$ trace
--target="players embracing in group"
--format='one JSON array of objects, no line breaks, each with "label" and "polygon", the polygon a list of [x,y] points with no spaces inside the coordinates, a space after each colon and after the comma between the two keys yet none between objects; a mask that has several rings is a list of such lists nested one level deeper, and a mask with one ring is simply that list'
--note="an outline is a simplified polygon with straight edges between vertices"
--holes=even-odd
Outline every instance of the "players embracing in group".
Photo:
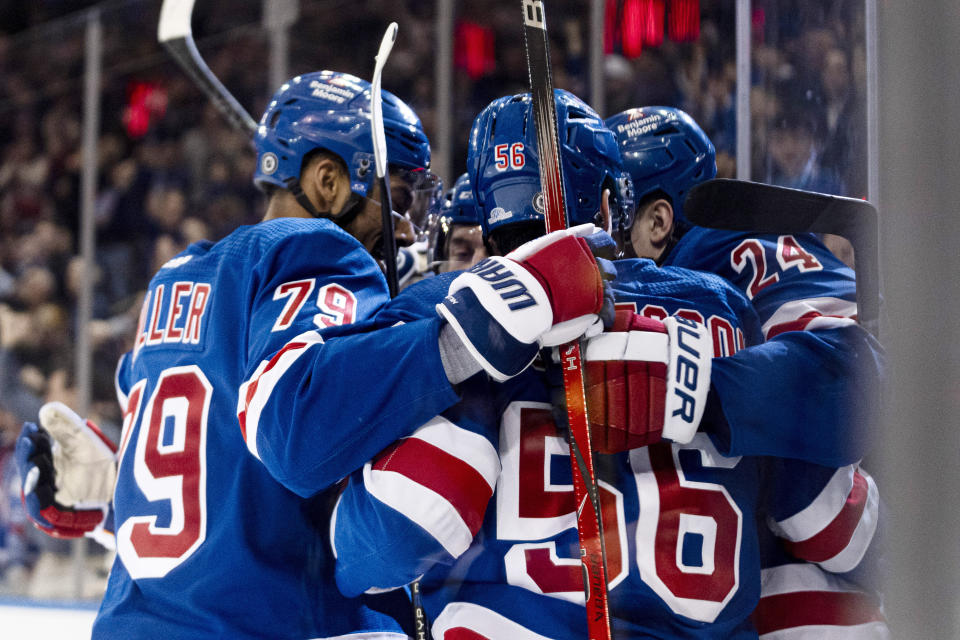
[{"label": "players embracing in group", "polygon": [[[420,577],[437,638],[583,638],[587,633],[565,430],[554,417],[556,372],[548,347],[584,336],[591,430],[597,447],[613,626],[616,637],[771,638],[813,625],[845,638],[884,638],[885,628],[869,590],[879,508],[876,486],[856,462],[862,457],[868,393],[882,373],[882,352],[855,320],[854,276],[811,236],[756,237],[690,228],[681,213],[685,190],[715,174],[712,144],[683,112],[667,108],[637,109],[604,120],[572,93],[556,92],[571,229],[545,237],[529,96],[505,96],[484,109],[473,125],[467,175],[453,189],[433,260],[470,269],[424,279],[390,302],[378,259],[383,240],[369,131],[369,84],[346,74],[322,72],[297,77],[282,87],[260,121],[256,182],[270,195],[264,221],[214,244],[200,242],[165,265],[151,281],[134,347],[120,362],[116,384],[125,419],[117,456],[65,406],[48,407],[17,443],[25,500],[34,522],[60,536],[114,532],[118,554],[94,631],[95,637],[401,638],[411,631],[405,613],[389,595],[361,595],[402,586]],[[415,113],[387,93],[384,102],[395,204],[428,192],[429,145]],[[679,382],[672,374],[693,353],[697,375]],[[812,607],[833,597],[859,606]],[[413,232],[400,221],[396,240],[409,243]]]},{"label": "players embracing in group", "polygon": [[[457,313],[476,322],[466,329],[437,315],[373,331],[367,320],[389,299],[379,260],[382,241],[379,185],[374,179],[370,116],[370,84],[348,74],[326,71],[297,76],[278,90],[259,123],[256,182],[268,195],[267,213],[259,224],[241,228],[218,243],[197,242],[162,267],[150,282],[133,348],[120,361],[115,382],[125,419],[117,456],[81,418],[62,405],[46,406],[38,425],[26,424],[16,446],[25,504],[32,520],[51,534],[72,537],[89,532],[114,533],[117,555],[94,627],[94,638],[205,637],[300,639],[328,637],[402,638],[408,617],[394,614],[391,600],[343,597],[335,587],[326,523],[335,483],[392,443],[459,400],[455,384],[496,363],[502,377],[518,349],[535,352],[555,323],[574,328],[574,336],[597,323],[605,286],[586,243],[569,235],[526,252],[533,264],[544,249],[588,275],[583,297],[555,299],[562,275],[557,269],[533,272],[516,261],[501,273],[505,278],[522,278],[536,306],[514,310],[495,301],[461,298]],[[415,201],[413,189],[428,175],[430,149],[418,117],[401,101],[385,91],[383,100],[394,203]],[[497,324],[502,335],[522,333],[520,341],[489,340]],[[398,242],[409,241],[409,227],[397,225]]]},{"label": "players embracing in group", "polygon": [[[741,281],[639,259],[617,259],[614,287],[618,311],[614,331],[589,339],[585,345],[588,405],[598,459],[614,637],[775,638],[827,633],[844,638],[884,638],[888,633],[873,593],[879,500],[874,480],[855,463],[863,452],[861,416],[840,404],[870,400],[868,379],[881,373],[883,360],[874,340],[852,320],[829,309],[849,309],[854,296],[853,274],[826,252],[814,237],[772,238],[826,266],[797,270],[800,282],[789,282],[790,273],[768,273],[771,282],[786,282],[771,304],[738,290]],[[546,374],[534,368],[500,386],[476,379],[461,386],[462,401],[355,472],[341,498],[333,525],[338,584],[349,595],[403,584],[419,576],[436,638],[583,638],[587,634],[567,445],[554,420],[549,365]],[[677,231],[668,245],[641,228],[650,208],[667,208],[682,221],[682,196],[691,186],[714,175],[713,148],[700,130],[682,111],[649,109],[659,123],[644,136],[618,136],[627,170],[636,177],[636,210],[622,179],[622,164],[613,134],[589,107],[568,93],[557,92],[558,120],[568,142],[561,149],[572,224],[597,222],[613,230],[628,256],[645,241],[661,244],[661,262],[685,236]],[[489,247],[495,255],[543,232],[535,142],[529,128],[529,96],[510,96],[494,102],[475,120],[468,164]],[[699,348],[718,358],[703,364],[695,397],[703,413],[689,422],[668,403],[678,358]],[[445,292],[449,278],[413,286],[399,316],[431,313],[429,301]],[[798,357],[820,360],[796,365],[829,367],[824,380],[794,385],[791,361]],[[771,238],[701,231],[713,244],[771,243]],[[809,387],[833,385],[825,407],[809,407]],[[507,169],[498,162],[499,148],[518,148],[524,160]],[[819,300],[829,287],[834,300],[817,314]],[[767,378],[769,388],[754,389],[755,378]],[[785,324],[770,332],[770,315]]]}]

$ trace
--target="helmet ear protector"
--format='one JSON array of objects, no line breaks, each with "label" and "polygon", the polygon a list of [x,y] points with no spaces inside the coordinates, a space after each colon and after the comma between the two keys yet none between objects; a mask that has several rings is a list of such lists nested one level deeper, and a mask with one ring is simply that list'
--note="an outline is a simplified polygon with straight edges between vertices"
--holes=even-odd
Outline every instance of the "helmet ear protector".
[{"label": "helmet ear protector", "polygon": [[315,149],[304,157],[301,170],[296,177],[292,176],[284,180],[285,187],[302,207],[315,218],[328,218],[343,226],[348,225],[361,211],[366,197],[352,190],[340,211],[336,213],[319,211],[303,190],[299,176],[303,170],[318,153],[325,153],[336,161],[341,170],[347,173],[346,167],[342,160],[337,156],[324,149]]}]

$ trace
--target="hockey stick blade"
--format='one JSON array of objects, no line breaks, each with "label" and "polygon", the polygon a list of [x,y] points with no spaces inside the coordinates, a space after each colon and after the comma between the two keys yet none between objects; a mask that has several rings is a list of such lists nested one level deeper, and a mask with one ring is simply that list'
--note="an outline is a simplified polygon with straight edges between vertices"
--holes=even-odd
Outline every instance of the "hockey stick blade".
[{"label": "hockey stick blade", "polygon": [[248,134],[252,140],[258,124],[210,70],[197,49],[193,39],[190,21],[195,0],[164,0],[161,8],[158,29],[158,40],[180,66],[193,80],[234,127]]},{"label": "hockey stick blade", "polygon": [[382,39],[378,53],[375,59],[375,67],[371,87],[371,130],[376,169],[381,191],[381,204],[382,230],[381,243],[388,287],[391,298],[397,295],[399,288],[397,268],[397,252],[393,220],[392,199],[388,169],[387,147],[382,114],[382,72],[397,36],[398,28],[397,22],[393,22],[387,28]]},{"label": "hockey stick blade", "polygon": [[382,38],[378,53],[375,58],[375,66],[372,83],[372,110],[376,131],[374,138],[374,152],[377,175],[382,178],[387,174],[387,150],[382,118],[382,98],[381,89],[383,69],[395,43],[398,31],[398,26],[397,22],[392,22],[387,28]]},{"label": "hockey stick blade", "polygon": [[747,181],[728,179],[713,179],[697,185],[690,190],[684,203],[684,214],[693,224],[711,228],[769,234],[826,233],[845,237],[854,248],[856,264],[858,319],[874,336],[878,336],[880,297],[879,290],[878,215],[875,207],[868,201]]},{"label": "hockey stick blade", "polygon": [[[598,493],[588,426],[580,345],[577,340],[560,347],[570,441],[571,466],[577,511],[577,524],[583,572],[588,634],[591,640],[610,640],[611,635],[607,593],[606,564],[600,500]],[[524,38],[538,151],[539,172],[544,199],[546,228],[547,232],[566,228],[567,224],[556,110],[553,91],[545,11],[542,0],[522,0]]]}]

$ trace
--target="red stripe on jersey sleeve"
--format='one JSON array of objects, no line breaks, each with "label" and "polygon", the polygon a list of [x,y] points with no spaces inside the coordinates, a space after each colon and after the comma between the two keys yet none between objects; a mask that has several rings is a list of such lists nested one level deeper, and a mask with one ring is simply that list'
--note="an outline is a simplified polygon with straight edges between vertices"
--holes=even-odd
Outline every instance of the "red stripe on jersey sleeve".
[{"label": "red stripe on jersey sleeve", "polygon": [[246,411],[253,399],[257,391],[260,378],[274,368],[285,353],[294,349],[301,349],[309,345],[306,342],[296,341],[287,344],[272,357],[267,365],[247,386],[242,410],[238,412],[238,419],[242,436],[245,442],[247,441]]},{"label": "red stripe on jersey sleeve", "polygon": [[782,323],[771,327],[767,335],[768,340],[782,333],[789,331],[801,331],[805,329],[808,324],[817,318],[822,317],[821,314],[815,311],[811,311],[790,322]]},{"label": "red stripe on jersey sleeve", "polygon": [[805,540],[793,542],[784,539],[784,547],[795,557],[812,562],[823,562],[837,556],[850,542],[865,510],[868,494],[868,486],[865,478],[857,470],[853,478],[853,486],[843,507],[836,517],[819,533]]},{"label": "red stripe on jersey sleeve", "polygon": [[761,598],[752,616],[757,632],[761,635],[785,629],[815,625],[836,626],[853,626],[886,620],[871,597],[861,592],[799,591],[769,596]]},{"label": "red stripe on jersey sleeve", "polygon": [[392,445],[378,456],[373,463],[373,469],[379,471],[391,471],[400,474],[438,494],[453,506],[473,535],[477,533],[482,523],[486,507],[492,495],[491,487],[480,473],[465,461],[433,445],[415,437],[411,437]]},{"label": "red stripe on jersey sleeve", "polygon": [[443,640],[489,640],[486,636],[471,630],[465,627],[455,627],[446,631],[443,635]]}]

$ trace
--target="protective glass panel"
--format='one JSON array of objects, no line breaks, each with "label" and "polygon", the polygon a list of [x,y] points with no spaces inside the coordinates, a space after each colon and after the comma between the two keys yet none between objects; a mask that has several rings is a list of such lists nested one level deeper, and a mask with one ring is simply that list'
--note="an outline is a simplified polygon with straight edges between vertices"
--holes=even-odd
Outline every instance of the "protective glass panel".
[{"label": "protective glass panel", "polygon": [[[46,16],[39,26],[1,40],[0,145],[0,406],[3,494],[0,504],[0,595],[43,601],[99,602],[113,554],[86,540],[79,549],[41,534],[24,519],[11,447],[23,421],[34,419],[43,400],[77,401],[72,357],[76,295],[84,278],[94,286],[92,418],[116,441],[124,418],[114,396],[113,375],[116,359],[133,344],[148,277],[191,242],[221,239],[238,226],[257,222],[265,200],[251,183],[255,160],[245,133],[235,131],[155,42],[159,0],[127,0],[100,8],[102,59],[96,208],[96,270],[84,270],[78,251],[85,24],[94,15]],[[488,393],[502,415],[463,415],[429,423],[410,447],[372,465],[373,485],[396,465],[412,482],[373,496],[391,506],[381,522],[416,521],[394,555],[371,554],[372,560],[408,561],[410,549],[429,549],[437,564],[422,582],[428,608],[439,630],[460,628],[463,637],[534,637],[502,621],[502,613],[548,637],[584,625],[569,449],[545,387],[516,398],[482,384],[469,392]],[[716,638],[750,626],[742,599],[757,598],[760,580],[753,555],[776,533],[804,542],[804,530],[768,527],[758,505],[775,486],[757,483],[765,461],[722,456],[715,441],[701,433],[687,446],[660,443],[597,460],[612,606],[630,608],[640,601],[663,617],[652,624],[659,635],[677,621],[689,626],[727,621]],[[862,12],[856,3],[769,2],[753,7],[753,179],[847,195],[864,195],[866,176]],[[434,3],[366,3],[326,0],[302,3],[285,34],[262,25],[259,3],[198,2],[193,22],[197,46],[215,74],[257,119],[279,78],[327,67],[369,78],[382,31],[391,19],[400,22],[400,35],[383,82],[418,112],[429,137],[434,131]],[[734,176],[736,75],[733,3],[714,0],[612,0],[605,3],[605,117],[635,106],[663,105],[681,107],[700,123],[717,147],[718,176]],[[454,43],[454,173],[464,170],[470,123],[493,98],[529,89],[516,1],[457,3]],[[589,9],[582,0],[550,2],[554,84],[588,97]],[[766,265],[760,244],[743,244],[739,265],[755,273],[757,293],[774,277],[761,269],[815,269],[820,263],[801,246],[785,241]],[[649,305],[638,311],[657,319],[673,313],[706,322],[716,355],[729,355],[744,346],[744,329],[719,316],[702,317],[695,308]],[[461,255],[453,248],[454,228],[443,228],[445,260],[480,259],[485,251],[472,224]],[[361,563],[341,586],[389,586],[390,576]],[[419,224],[429,220],[439,189],[413,176],[425,205],[410,204]],[[333,287],[317,303],[342,319],[355,310],[348,295]],[[328,511],[319,510],[320,544],[303,564],[334,562],[327,551]],[[383,606],[412,629],[409,611],[388,598]],[[869,504],[871,482],[860,477],[849,491]],[[283,293],[292,304],[313,285],[300,280]],[[270,65],[272,47],[289,52],[287,64]],[[469,603],[441,615],[443,598]],[[814,486],[832,479],[796,474]],[[39,18],[28,12],[18,18],[25,27]],[[414,576],[430,564],[413,562]],[[316,592],[338,588],[328,580]]]},{"label": "protective glass panel", "polygon": [[[2,147],[0,237],[0,413],[3,427],[0,456],[4,492],[0,508],[0,595],[39,601],[79,601],[93,608],[100,600],[114,553],[89,540],[75,543],[46,536],[27,522],[20,499],[12,445],[23,421],[36,421],[40,404],[51,399],[78,406],[76,315],[81,283],[92,281],[92,394],[89,415],[113,441],[119,441],[121,413],[113,383],[117,359],[132,345],[146,282],[157,269],[192,242],[220,239],[239,225],[256,222],[263,213],[263,198],[250,182],[255,160],[247,138],[230,127],[158,44],[156,34],[160,0],[128,0],[100,5],[99,11],[64,14],[65,9],[23,5],[21,15],[4,15],[5,26],[17,34],[1,37],[0,140]],[[244,106],[256,114],[266,103],[268,46],[257,3],[199,3],[192,22],[197,45],[207,62]],[[99,18],[102,59],[95,208],[96,266],[86,271],[80,252],[82,146],[87,25]]]},{"label": "protective glass panel", "polygon": [[751,19],[753,40],[751,57],[753,77],[751,97],[752,129],[752,176],[755,180],[791,187],[847,196],[864,198],[867,194],[866,111],[866,69],[864,3],[860,0],[845,0],[837,2],[803,2],[788,0],[754,1]]}]

